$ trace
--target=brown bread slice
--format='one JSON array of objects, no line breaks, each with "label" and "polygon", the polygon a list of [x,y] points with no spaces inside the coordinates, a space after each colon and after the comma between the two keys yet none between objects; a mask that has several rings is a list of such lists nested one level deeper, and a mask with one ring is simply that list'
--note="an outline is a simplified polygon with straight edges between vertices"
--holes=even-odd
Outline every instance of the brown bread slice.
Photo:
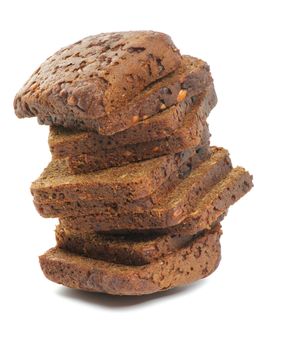
[{"label": "brown bread slice", "polygon": [[136,295],[149,294],[184,285],[206,277],[216,269],[219,264],[221,256],[220,244],[219,240],[221,233],[220,224],[216,227],[197,236],[185,247],[181,248],[154,262],[143,266],[131,266],[107,262],[84,257],[68,252],[59,248],[53,248],[48,251],[39,258],[41,267],[46,277],[52,281],[66,286],[72,288],[95,292],[100,292],[118,295]]},{"label": "brown bread slice", "polygon": [[[122,146],[133,144],[142,144],[157,140],[161,140],[170,136],[181,128],[186,129],[186,139],[191,140],[199,134],[201,125],[217,102],[217,99],[213,84],[211,84],[200,95],[192,97],[192,103],[190,98],[171,107],[152,117],[138,123],[128,129],[110,136],[101,135],[93,131],[82,131],[58,127],[50,127],[49,140],[49,147],[54,158],[63,158],[69,156],[77,156],[83,154],[89,155],[101,151],[113,149],[118,149]],[[156,142],[152,148],[157,146]],[[182,132],[179,136],[185,134]]]},{"label": "brown bread slice", "polygon": [[[103,202],[97,202],[96,200],[72,201],[63,202],[56,205],[52,202],[46,205],[42,204],[38,206],[35,200],[35,204],[40,214],[46,217],[56,217],[65,218],[69,217],[75,220],[86,216],[93,222],[96,227],[93,231],[108,231],[114,229],[134,229],[159,228],[176,225],[180,222],[179,219],[183,213],[192,208],[200,196],[205,193],[213,186],[227,175],[232,168],[231,162],[227,151],[220,148],[212,148],[210,158],[203,162],[197,167],[191,171],[189,175],[177,182],[175,187],[170,188],[166,191],[154,192],[153,200],[150,203],[146,201],[136,201],[121,205],[117,200],[114,205]],[[173,225],[169,222],[177,221]]]},{"label": "brown bread slice", "polygon": [[209,142],[210,135],[207,123],[198,123],[197,133],[190,137],[191,128],[183,128],[170,137],[162,140],[158,140],[140,144],[132,144],[120,147],[117,149],[111,149],[89,154],[83,154],[75,156],[71,155],[63,159],[67,162],[69,168],[73,174],[80,174],[115,167],[119,167],[131,163],[143,161],[170,154],[178,153],[190,148],[193,148],[201,144]]},{"label": "brown bread slice", "polygon": [[151,31],[132,31],[130,32],[105,33],[87,37],[73,44],[63,48],[47,59],[33,74],[17,95],[15,100],[16,112],[19,117],[30,117],[37,115],[44,118],[49,115],[69,117],[74,114],[78,121],[85,118],[96,119],[125,104],[140,93],[150,84],[176,70],[181,64],[182,60],[179,52],[168,35]]},{"label": "brown bread slice", "polygon": [[188,150],[177,154],[169,155],[137,163],[129,164],[125,166],[112,168],[86,174],[77,175],[73,175],[66,162],[62,160],[52,160],[37,180],[32,183],[31,190],[34,200],[38,203],[51,203],[55,200],[72,201],[91,200],[124,203],[148,196],[156,190],[162,183],[166,181],[179,165],[183,163],[185,159],[188,159],[194,150]]},{"label": "brown bread slice", "polygon": [[[221,175],[217,171],[208,177],[203,186],[199,178],[204,174],[197,172],[200,167],[193,171],[200,174],[194,182],[191,176],[186,179],[178,186],[158,205],[147,210],[143,209],[132,211],[124,211],[122,214],[109,209],[91,215],[75,216],[60,218],[60,222],[64,228],[70,231],[90,232],[94,231],[104,233],[115,230],[119,232],[123,230],[136,230],[165,229],[181,224],[188,227],[209,223],[209,211],[213,215],[215,210],[218,210],[217,206],[222,205],[223,209],[230,200],[229,193],[237,187],[239,192],[233,192],[233,201],[248,192],[252,186],[252,177],[244,169],[239,167],[227,172],[225,167]],[[205,197],[208,205],[203,205],[201,202]]]},{"label": "brown bread slice", "polygon": [[[177,153],[189,148],[197,146],[202,143],[208,142],[210,135],[206,119],[208,114],[213,106],[208,98],[203,102],[202,98],[187,115],[181,128],[179,128],[171,135],[162,139],[138,144],[130,144],[114,148],[93,151],[87,150],[86,141],[83,144],[82,148],[80,149],[81,144],[77,143],[74,149],[70,147],[68,155],[66,154],[67,148],[62,155],[53,154],[53,159],[63,156],[73,174],[79,174],[129,164],[127,163],[137,162],[173,153]],[[82,153],[86,151],[89,153]]]},{"label": "brown bread slice", "polygon": [[102,210],[108,210],[108,207],[121,212],[124,210],[137,210],[141,208],[149,209],[158,202],[179,184],[183,179],[189,175],[191,171],[209,158],[211,154],[209,146],[205,146],[193,150],[186,151],[186,155],[178,161],[178,166],[163,183],[162,182],[156,190],[145,197],[137,199],[134,201],[127,201],[125,197],[123,201],[117,199],[111,202],[103,201],[98,201],[94,198],[90,200],[80,200],[74,201],[62,199],[55,199],[45,202],[38,202],[34,200],[35,207],[43,217],[60,217],[86,214],[91,210],[100,212]]},{"label": "brown bread slice", "polygon": [[138,266],[148,264],[156,259],[166,255],[170,252],[181,247],[191,240],[193,236],[191,235],[181,235],[181,234],[165,236],[156,236],[152,234],[141,239],[138,236],[106,235],[95,233],[87,234],[73,233],[75,234],[68,233],[60,224],[56,228],[56,236],[57,246],[60,248],[73,253],[87,257],[121,264]]},{"label": "brown bread slice", "polygon": [[[68,52],[59,52],[44,63],[39,68],[15,97],[14,106],[17,117],[28,117],[37,116],[40,123],[50,125],[57,125],[84,130],[94,130],[101,134],[108,135],[127,129],[139,121],[156,114],[162,110],[164,105],[169,107],[185,99],[186,95],[193,96],[203,91],[212,81],[208,65],[201,60],[188,56],[180,57],[175,71],[165,71],[166,75],[152,81],[148,84],[139,83],[138,74],[143,70],[139,68],[137,54],[130,55],[131,65],[126,64],[126,59],[121,59],[119,65],[115,64],[119,59],[114,57],[106,70],[95,66],[96,61],[86,57],[88,51],[81,52],[80,48],[74,48],[70,58]],[[124,74],[124,70],[133,70],[128,75]],[[112,50],[108,49],[107,54],[113,56]],[[119,79],[114,82],[117,73]],[[83,46],[88,43],[81,42]],[[84,57],[76,57],[77,54]]]},{"label": "brown bread slice", "polygon": [[[132,235],[128,234],[122,235],[91,233],[71,233],[64,229],[61,225],[57,225],[55,232],[56,234],[57,247],[73,253],[87,257],[105,261],[128,265],[135,265],[135,266],[147,264],[163,257],[177,249],[184,247],[199,231],[184,230],[181,232],[164,234],[160,234],[156,232],[152,232],[148,234]],[[222,214],[218,219],[211,227],[214,227],[217,223],[221,221],[226,214]]]}]

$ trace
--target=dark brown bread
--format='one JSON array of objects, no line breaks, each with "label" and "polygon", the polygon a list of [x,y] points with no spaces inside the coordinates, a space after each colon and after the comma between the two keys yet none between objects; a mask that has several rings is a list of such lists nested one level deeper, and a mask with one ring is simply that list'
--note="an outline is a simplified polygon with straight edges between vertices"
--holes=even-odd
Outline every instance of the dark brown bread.
[{"label": "dark brown bread", "polygon": [[182,59],[179,52],[174,45],[169,36],[164,34],[150,31],[130,31],[132,32],[106,33],[87,37],[60,50],[46,60],[33,74],[16,97],[17,112],[19,117],[29,117],[37,114],[44,117],[48,113],[52,115],[61,114],[67,116],[73,113],[82,119],[90,116],[94,119],[101,117],[106,112],[110,112],[125,104],[142,91],[150,84],[176,70],[181,64]]},{"label": "dark brown bread", "polygon": [[71,201],[88,200],[93,199],[97,201],[130,201],[145,197],[154,192],[170,175],[184,156],[184,154],[169,155],[138,163],[131,164],[121,167],[111,168],[87,174],[77,175],[72,174],[66,162],[62,160],[53,160],[43,172],[39,178],[31,184],[31,189],[34,199],[37,203],[50,203],[56,199]]},{"label": "dark brown bread", "polygon": [[73,175],[68,163],[63,160],[53,160],[43,172],[37,180],[32,183],[31,190],[35,203],[52,203],[56,200],[69,201],[78,201],[91,200],[118,203],[125,203],[149,196],[152,193],[164,182],[168,179],[171,174],[194,154],[195,149],[189,149],[181,153],[168,155],[141,162],[131,164],[121,167],[110,168],[92,173]]},{"label": "dark brown bread", "polygon": [[217,183],[226,177],[232,168],[230,159],[226,150],[217,148],[212,148],[211,157],[192,170],[189,175],[177,182],[175,186],[163,191],[154,191],[152,196],[148,200],[140,200],[129,203],[120,204],[117,198],[114,204],[96,200],[66,201],[55,204],[54,202],[38,204],[35,199],[35,204],[40,214],[46,217],[59,217],[71,221],[76,222],[86,216],[85,220],[93,222],[93,231],[110,231],[110,230],[162,228],[176,225],[183,221],[188,212],[195,206],[200,197],[206,193]]},{"label": "dark brown bread", "polygon": [[[132,144],[117,148],[89,154],[82,154],[75,156],[71,155],[63,159],[67,162],[69,168],[73,174],[82,174],[114,167],[118,167],[137,162],[143,161],[170,154],[182,152],[187,149],[193,149],[199,145],[204,144],[209,144],[210,135],[207,123],[198,123],[198,127],[196,131],[191,128],[183,128],[170,137],[162,140],[158,140],[140,144]],[[192,136],[192,132],[196,132]]]},{"label": "dark brown bread", "polygon": [[149,209],[158,202],[171,191],[198,166],[209,158],[211,154],[208,146],[205,147],[187,151],[185,156],[178,161],[178,166],[170,175],[167,180],[160,184],[158,188],[148,196],[132,201],[127,201],[125,197],[123,201],[118,199],[118,198],[110,202],[106,201],[98,201],[94,198],[86,201],[84,200],[71,201],[68,199],[61,199],[57,198],[46,202],[38,202],[34,199],[35,206],[40,214],[44,217],[58,217],[82,215],[89,212],[91,209],[99,211],[108,210],[108,207],[120,212],[124,210],[137,210],[141,208]]},{"label": "dark brown bread", "polygon": [[[74,129],[70,129],[59,126],[51,126],[49,136],[49,146],[53,157],[59,158],[71,155],[90,154],[97,152],[118,148],[133,144],[142,144],[157,140],[161,140],[170,136],[179,128],[183,126],[182,125],[187,116],[186,115],[192,107],[192,103],[190,98],[169,108],[151,117],[141,121],[132,126],[128,129],[109,136],[99,134],[94,131],[83,131]],[[195,101],[195,96],[192,100]]]},{"label": "dark brown bread", "polygon": [[[206,119],[212,107],[214,107],[216,100],[214,89],[213,88],[200,97],[199,96],[194,105],[184,119],[182,127],[175,130],[171,135],[161,139],[137,144],[129,144],[121,146],[107,149],[99,149],[95,146],[96,142],[91,143],[91,138],[82,138],[78,137],[79,134],[71,136],[69,132],[63,137],[58,135],[58,143],[54,142],[55,136],[51,136],[51,148],[53,155],[53,159],[58,159],[63,158],[68,164],[68,166],[74,174],[86,173],[111,167],[122,166],[133,162],[137,162],[173,153],[177,153],[189,148],[204,144],[209,141],[210,135]],[[92,132],[80,132],[80,134],[96,135]],[[99,135],[99,140],[106,137]],[[115,135],[110,138],[114,139]],[[53,145],[57,144],[58,148]],[[93,145],[93,150],[90,149]]]},{"label": "dark brown bread", "polygon": [[164,106],[168,107],[185,98],[187,94],[191,96],[197,94],[212,81],[207,63],[186,55],[183,59],[169,37],[161,33],[149,32],[125,32],[104,34],[86,38],[77,43],[59,51],[44,62],[15,97],[14,107],[18,117],[27,117],[38,116],[40,123],[51,125],[61,125],[66,127],[84,129],[92,129],[101,134],[110,135],[128,128],[144,118],[158,113]]},{"label": "dark brown bread", "polygon": [[[237,167],[228,173],[220,175],[217,172],[209,177],[209,184],[205,181],[204,187],[200,184],[200,180],[193,183],[188,181],[191,177],[190,176],[182,182],[186,187],[182,185],[177,186],[160,204],[147,210],[144,209],[136,211],[125,211],[122,213],[114,213],[113,210],[106,210],[90,215],[66,217],[60,218],[60,222],[67,231],[78,232],[90,232],[94,231],[104,233],[112,233],[113,230],[117,230],[117,233],[127,229],[129,234],[143,230],[162,229],[161,231],[167,232],[169,227],[175,227],[181,224],[181,228],[185,227],[189,228],[203,226],[203,228],[211,224],[212,218],[217,210],[225,211],[229,206],[249,191],[252,186],[252,178],[243,168]],[[210,179],[215,176],[215,180]]]},{"label": "dark brown bread", "polygon": [[[191,140],[199,135],[200,128],[205,121],[207,116],[217,103],[217,99],[213,84],[211,84],[202,94],[193,97],[191,103],[190,98],[171,107],[152,117],[135,124],[135,125],[128,129],[110,136],[101,135],[93,131],[82,131],[58,127],[50,127],[49,140],[49,146],[53,157],[60,158],[85,154],[89,155],[100,151],[116,149],[132,144],[140,144],[149,143],[156,140],[162,140],[178,132],[178,137],[185,134],[187,141]],[[156,143],[151,147],[157,147]]]},{"label": "dark brown bread", "polygon": [[148,118],[158,113],[163,110],[163,105],[167,108],[182,101],[188,96],[195,96],[203,92],[206,87],[212,83],[212,78],[209,70],[209,66],[203,61],[190,56],[183,56],[183,63],[181,67],[174,72],[159,80],[149,85],[144,91],[118,110],[97,119],[93,119],[91,114],[89,118],[87,113],[87,119],[80,120],[76,116],[76,112],[63,117],[55,116],[38,117],[39,124],[56,125],[61,125],[68,128],[72,128],[84,130],[94,130],[103,135],[112,135],[127,129],[133,126],[140,121]]},{"label": "dark brown bread", "polygon": [[136,236],[106,235],[96,233],[88,234],[70,234],[66,232],[60,224],[56,228],[56,236],[57,246],[60,248],[73,253],[87,257],[106,261],[116,263],[135,266],[148,264],[157,259],[168,254],[170,252],[183,246],[192,239],[193,235],[183,235],[179,234],[166,236],[158,236],[153,235],[142,238]]},{"label": "dark brown bread", "polygon": [[44,254],[39,258],[41,267],[46,277],[52,281],[66,286],[72,288],[95,292],[100,292],[118,295],[139,295],[152,293],[191,283],[195,281],[208,276],[216,269],[219,264],[221,256],[219,239],[222,232],[218,224],[214,229],[207,231],[191,240],[187,246],[179,249],[168,255],[150,264],[139,266],[130,266],[102,261],[84,257],[74,254],[58,248],[51,249]]},{"label": "dark brown bread", "polygon": [[[100,260],[122,264],[135,266],[147,264],[163,257],[177,249],[184,247],[198,232],[187,230],[175,233],[161,234],[154,232],[145,235],[142,233],[138,235],[132,235],[128,234],[122,235],[107,235],[96,233],[71,233],[64,229],[62,225],[58,225],[55,230],[57,245],[60,248],[79,255]],[[225,214],[218,218],[217,222],[212,225],[213,228],[217,223],[221,221]]]},{"label": "dark brown bread", "polygon": [[[192,211],[200,197],[207,193],[217,183],[226,177],[232,168],[231,162],[227,151],[221,148],[212,147],[211,152],[211,157],[192,170],[190,174],[177,183],[176,186],[164,194],[156,195],[150,206],[146,203],[136,201],[130,206],[126,205],[122,205],[117,201],[114,206],[101,202],[101,206],[96,200],[80,202],[78,206],[73,201],[73,210],[68,212],[76,214],[72,216],[67,214],[65,209],[64,215],[61,215],[61,221],[66,228],[69,223],[74,223],[79,222],[78,226],[81,230],[85,222],[86,226],[90,223],[92,226],[88,232],[95,231],[110,231],[110,230],[163,228],[176,225],[183,221],[188,212]],[[69,203],[65,203],[65,207],[71,207]],[[47,206],[44,214],[47,216]],[[78,216],[83,214],[85,212],[84,216]]]}]

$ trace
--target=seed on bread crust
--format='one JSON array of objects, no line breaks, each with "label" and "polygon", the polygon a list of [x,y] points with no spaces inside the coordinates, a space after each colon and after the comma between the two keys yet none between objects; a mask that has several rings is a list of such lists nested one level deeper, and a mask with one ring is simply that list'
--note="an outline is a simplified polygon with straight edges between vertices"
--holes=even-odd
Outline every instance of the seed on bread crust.
[{"label": "seed on bread crust", "polygon": [[140,117],[136,115],[131,118],[132,123],[134,123],[134,124],[138,122],[140,119]]},{"label": "seed on bread crust", "polygon": [[78,101],[76,97],[72,95],[68,97],[67,100],[68,105],[73,106],[75,106],[76,105]]},{"label": "seed on bread crust", "polygon": [[182,89],[182,90],[179,91],[177,98],[177,102],[181,102],[186,98],[187,94],[187,90]]}]

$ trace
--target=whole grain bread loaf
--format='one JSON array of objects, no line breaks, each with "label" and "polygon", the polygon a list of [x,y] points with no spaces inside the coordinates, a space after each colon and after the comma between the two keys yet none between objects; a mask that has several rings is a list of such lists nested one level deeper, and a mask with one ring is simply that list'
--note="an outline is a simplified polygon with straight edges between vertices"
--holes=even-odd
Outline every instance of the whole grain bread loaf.
[{"label": "whole grain bread loaf", "polygon": [[211,274],[219,264],[221,256],[220,246],[221,222],[231,206],[253,187],[251,175],[242,167],[233,168],[227,149],[210,146],[210,136],[207,117],[218,101],[208,63],[191,56],[182,56],[168,35],[151,31],[126,32],[105,33],[85,38],[60,50],[43,62],[14,98],[14,108],[18,118],[37,117],[39,124],[50,125],[49,142],[52,160],[37,180],[32,183],[31,190],[36,208],[43,217],[59,217],[59,224],[56,228],[56,246],[39,257],[41,268],[46,277],[52,281],[75,289],[119,295],[140,295],[154,293],[194,282]]},{"label": "whole grain bread loaf", "polygon": [[118,295],[138,295],[154,293],[175,287],[185,285],[206,277],[216,269],[219,264],[221,256],[219,239],[221,235],[221,229],[219,224],[210,231],[207,230],[190,241],[188,245],[173,252],[149,264],[141,266],[131,266],[102,261],[77,255],[58,248],[51,249],[44,254],[39,258],[42,270],[46,277],[52,281],[66,286],[72,288],[95,292],[100,292]]}]

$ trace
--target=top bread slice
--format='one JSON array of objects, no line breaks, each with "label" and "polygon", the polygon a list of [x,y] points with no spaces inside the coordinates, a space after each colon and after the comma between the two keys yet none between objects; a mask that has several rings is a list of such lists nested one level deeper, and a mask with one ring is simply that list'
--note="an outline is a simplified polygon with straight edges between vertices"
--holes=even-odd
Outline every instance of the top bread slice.
[{"label": "top bread slice", "polygon": [[16,96],[14,103],[16,113],[19,118],[37,116],[40,123],[89,130],[95,130],[99,133],[109,135],[127,129],[139,121],[157,113],[161,110],[183,100],[188,95],[194,95],[199,92],[211,82],[211,78],[208,65],[204,62],[189,56],[181,57],[170,38],[164,34],[151,32],[130,32],[126,33],[113,33],[90,37],[59,51],[42,64]]},{"label": "top bread slice", "polygon": [[60,50],[46,60],[34,73],[17,95],[15,103],[17,115],[21,117],[28,117],[36,115],[43,117],[50,115],[66,115],[74,113],[77,118],[83,118],[87,115],[95,119],[118,108],[125,104],[142,91],[150,84],[176,70],[181,65],[181,57],[179,52],[168,35],[151,31],[133,31],[129,32],[105,33],[87,37]]}]

